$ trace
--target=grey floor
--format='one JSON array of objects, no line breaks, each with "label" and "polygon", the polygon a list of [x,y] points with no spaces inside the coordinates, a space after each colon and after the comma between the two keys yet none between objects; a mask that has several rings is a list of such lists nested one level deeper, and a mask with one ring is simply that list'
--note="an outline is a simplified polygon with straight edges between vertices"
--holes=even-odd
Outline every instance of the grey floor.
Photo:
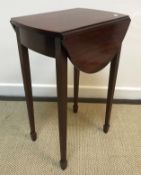
[{"label": "grey floor", "polygon": [[64,174],[65,175],[141,175],[141,105],[113,105],[111,125],[109,133],[105,135],[102,130],[104,120],[105,106],[104,104],[93,104],[79,103],[79,111],[76,115],[72,111],[72,103],[68,104],[68,155],[67,153],[68,161],[68,166],[66,170],[62,171],[59,166],[59,149],[58,130],[57,107],[57,103],[41,102],[34,102],[35,111],[36,131],[37,129],[38,138],[36,142],[32,142],[29,135],[29,128],[26,107],[25,102],[6,102],[2,101],[0,104],[0,175],[60,175]]}]

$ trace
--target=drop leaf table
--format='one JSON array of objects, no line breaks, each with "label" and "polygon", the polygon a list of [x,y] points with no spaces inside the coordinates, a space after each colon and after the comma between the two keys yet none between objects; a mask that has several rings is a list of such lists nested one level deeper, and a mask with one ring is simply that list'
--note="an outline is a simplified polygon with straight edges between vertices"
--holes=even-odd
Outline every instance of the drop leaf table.
[{"label": "drop leaf table", "polygon": [[71,61],[74,66],[74,100],[73,111],[77,113],[78,107],[78,99],[79,77],[79,72],[82,71],[88,73],[94,73],[104,68],[110,62],[110,70],[107,101],[105,120],[105,123],[103,129],[106,134],[109,129],[110,118],[112,103],[116,80],[119,62],[121,46],[130,22],[129,16],[111,12],[80,8],[74,8],[76,9],[71,9],[54,12],[45,13],[26,16],[12,18],[10,21],[16,33],[19,52],[22,73],[26,98],[30,127],[30,132],[32,140],[36,140],[36,133],[35,129],[33,105],[31,82],[30,68],[28,50],[29,49],[50,57],[55,58],[56,64],[57,91],[58,99],[58,111],[59,127],[60,149],[61,158],[60,163],[61,168],[64,169],[67,167],[66,149],[67,137],[67,57]]}]

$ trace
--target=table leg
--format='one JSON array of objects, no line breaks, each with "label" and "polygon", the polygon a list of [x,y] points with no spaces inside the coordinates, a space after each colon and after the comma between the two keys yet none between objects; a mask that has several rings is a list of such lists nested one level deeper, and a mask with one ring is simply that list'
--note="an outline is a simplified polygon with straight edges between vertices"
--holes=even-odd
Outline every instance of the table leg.
[{"label": "table leg", "polygon": [[59,126],[59,130],[60,148],[60,152],[61,156],[60,165],[63,170],[67,167],[66,150],[67,150],[66,146],[67,140],[67,58],[65,54],[62,49],[61,44],[61,39],[57,38],[55,40],[55,48],[56,66],[56,70],[57,86],[58,104],[58,112]]},{"label": "table leg", "polygon": [[73,111],[75,113],[77,113],[78,109],[78,98],[79,84],[79,78],[80,72],[74,65],[74,98]]},{"label": "table leg", "polygon": [[108,89],[107,101],[106,110],[105,123],[103,127],[103,131],[106,133],[108,132],[110,125],[110,120],[112,105],[113,98],[115,87],[117,75],[119,62],[120,54],[120,50],[115,56],[113,60],[111,61],[110,70],[109,80]]},{"label": "table leg", "polygon": [[32,93],[31,82],[30,67],[29,60],[28,49],[21,44],[20,39],[19,33],[17,29],[16,34],[17,32],[17,39],[19,52],[21,67],[23,79],[25,94],[26,98],[26,102],[27,106],[29,119],[30,127],[30,132],[31,138],[34,142],[36,140],[37,136],[35,129],[34,114],[33,104]]}]

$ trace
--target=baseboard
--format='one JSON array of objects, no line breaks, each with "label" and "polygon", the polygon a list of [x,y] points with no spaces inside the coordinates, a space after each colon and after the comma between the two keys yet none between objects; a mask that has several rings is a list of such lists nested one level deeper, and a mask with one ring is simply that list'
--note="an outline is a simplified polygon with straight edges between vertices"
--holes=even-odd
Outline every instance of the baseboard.
[{"label": "baseboard", "polygon": [[[80,99],[106,99],[107,95],[107,87],[105,86],[90,86],[80,85],[79,90],[79,95]],[[141,88],[131,87],[116,87],[115,89],[115,93],[114,98],[117,99],[122,100],[120,99],[129,100],[135,100],[139,101],[141,98]],[[48,84],[50,85],[38,84],[33,84],[32,87],[33,91],[33,95],[37,100],[37,98],[46,99],[50,98],[51,99],[56,97],[56,85]],[[20,98],[20,99],[25,96],[24,93],[24,89],[22,84],[7,84],[3,83],[5,84],[0,84],[0,95],[2,98],[9,97]],[[72,85],[68,85],[68,97],[73,97],[73,87]]]},{"label": "baseboard", "polygon": [[[130,105],[134,104],[139,105],[141,104],[141,99],[113,99],[113,103],[116,104],[132,104]],[[106,98],[81,98],[79,97],[78,99],[79,103],[106,103]],[[15,96],[0,96],[0,101],[25,101],[25,97]],[[35,101],[46,102],[57,102],[57,97],[33,97],[34,102]],[[73,98],[72,97],[68,97],[68,102],[73,102]]]}]

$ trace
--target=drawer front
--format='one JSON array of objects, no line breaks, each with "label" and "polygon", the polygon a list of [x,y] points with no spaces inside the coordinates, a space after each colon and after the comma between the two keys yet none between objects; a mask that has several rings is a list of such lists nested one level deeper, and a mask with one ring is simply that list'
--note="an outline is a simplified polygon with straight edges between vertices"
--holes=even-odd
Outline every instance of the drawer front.
[{"label": "drawer front", "polygon": [[54,37],[45,35],[40,33],[31,31],[27,29],[20,28],[20,36],[21,44],[30,49],[37,52],[50,57],[54,57],[55,55],[54,50],[55,46],[55,42]]}]

